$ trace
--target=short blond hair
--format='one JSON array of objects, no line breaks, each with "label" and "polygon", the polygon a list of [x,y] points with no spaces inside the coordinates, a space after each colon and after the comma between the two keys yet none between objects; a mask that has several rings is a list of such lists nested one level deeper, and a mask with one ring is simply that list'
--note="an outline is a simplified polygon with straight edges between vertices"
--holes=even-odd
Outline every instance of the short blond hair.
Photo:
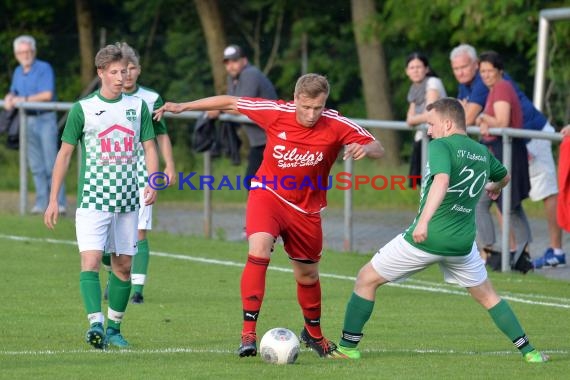
[{"label": "short blond hair", "polygon": [[328,81],[324,76],[317,74],[313,73],[309,73],[302,76],[298,79],[296,83],[294,92],[294,96],[297,97],[302,94],[309,98],[313,99],[317,97],[322,94],[324,94],[328,97],[330,91],[330,87]]}]

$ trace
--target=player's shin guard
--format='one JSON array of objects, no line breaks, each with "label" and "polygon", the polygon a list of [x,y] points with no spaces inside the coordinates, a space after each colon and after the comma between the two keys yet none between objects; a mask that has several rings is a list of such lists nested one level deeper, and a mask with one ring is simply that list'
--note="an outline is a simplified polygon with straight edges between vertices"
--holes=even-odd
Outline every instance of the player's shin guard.
[{"label": "player's shin guard", "polygon": [[374,301],[367,300],[359,296],[353,292],[347,305],[340,345],[342,346],[351,348],[356,347],[363,335],[362,333],[364,326],[371,316],[374,306]]},{"label": "player's shin guard", "polygon": [[305,327],[311,336],[311,337],[319,339],[323,336],[322,334],[320,322],[321,312],[321,290],[320,281],[318,280],[314,284],[304,285],[297,282],[297,295],[299,304],[301,307],[305,321]]},{"label": "player's shin guard", "polygon": [[108,323],[108,327],[111,327],[117,330],[120,330],[120,324],[124,313],[128,304],[131,288],[131,284],[130,280],[124,281],[120,279],[113,273],[111,273],[109,283],[109,300]]},{"label": "player's shin guard", "polygon": [[501,299],[500,303],[487,310],[496,325],[513,343],[521,352],[523,355],[535,349],[530,343],[516,316],[510,306],[505,300]]},{"label": "player's shin guard", "polygon": [[[81,295],[85,308],[87,314],[92,315],[101,312],[101,287],[99,277],[99,273],[91,271],[84,271],[80,273],[80,289]],[[99,322],[98,320],[93,322]]]},{"label": "player's shin guard", "polygon": [[138,241],[137,246],[137,254],[133,258],[131,274],[131,280],[133,287],[133,292],[138,292],[142,294],[148,270],[149,260],[149,245],[147,239],[143,239]]},{"label": "player's shin guard", "polygon": [[256,332],[256,325],[264,296],[266,273],[270,260],[249,255],[241,277],[241,294],[244,319],[242,333]]}]

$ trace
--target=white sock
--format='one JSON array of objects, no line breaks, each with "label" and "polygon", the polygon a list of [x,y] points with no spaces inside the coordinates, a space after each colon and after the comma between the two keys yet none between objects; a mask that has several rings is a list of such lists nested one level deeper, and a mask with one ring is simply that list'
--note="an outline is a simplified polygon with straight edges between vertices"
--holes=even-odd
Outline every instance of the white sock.
[{"label": "white sock", "polygon": [[554,254],[557,255],[563,255],[564,253],[562,249],[560,248],[553,248]]}]

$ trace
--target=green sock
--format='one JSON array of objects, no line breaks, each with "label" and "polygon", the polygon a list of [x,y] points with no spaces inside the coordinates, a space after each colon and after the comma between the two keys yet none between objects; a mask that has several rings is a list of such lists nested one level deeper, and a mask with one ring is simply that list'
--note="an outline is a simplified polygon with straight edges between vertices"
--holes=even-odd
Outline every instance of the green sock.
[{"label": "green sock", "polygon": [[120,326],[124,314],[128,304],[131,288],[131,284],[130,280],[124,281],[118,278],[115,274],[111,272],[109,282],[109,303],[108,322],[108,326],[117,330],[120,330]]},{"label": "green sock", "polygon": [[371,316],[375,302],[364,299],[353,292],[347,305],[342,335],[340,343],[342,346],[352,348],[356,347],[363,335],[362,332],[364,326]]},{"label": "green sock", "polygon": [[91,271],[84,271],[80,273],[80,290],[83,301],[85,308],[87,314],[101,312],[101,287],[99,277],[99,273]]},{"label": "green sock", "polygon": [[132,272],[131,276],[133,287],[133,292],[138,292],[142,294],[145,281],[148,269],[149,261],[149,244],[147,239],[143,239],[138,241],[137,246],[137,254],[133,258]]},{"label": "green sock", "polygon": [[530,343],[519,322],[513,311],[509,305],[505,300],[501,300],[498,304],[488,310],[491,317],[496,325],[515,345],[519,349],[523,355],[535,349]]}]

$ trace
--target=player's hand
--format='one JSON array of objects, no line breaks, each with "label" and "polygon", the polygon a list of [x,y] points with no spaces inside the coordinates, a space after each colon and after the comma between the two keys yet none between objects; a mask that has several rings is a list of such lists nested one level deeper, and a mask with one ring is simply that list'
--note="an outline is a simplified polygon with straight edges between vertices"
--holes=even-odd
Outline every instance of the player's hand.
[{"label": "player's hand", "polygon": [[500,195],[502,188],[498,185],[499,184],[494,182],[490,182],[485,185],[485,189],[489,198],[492,200],[497,200]]},{"label": "player's hand", "polygon": [[157,121],[160,121],[165,111],[166,112],[176,113],[175,114],[182,112],[184,110],[181,104],[179,103],[166,102],[164,105],[155,111],[154,110],[154,115],[153,119]]},{"label": "player's hand", "polygon": [[426,240],[428,236],[428,231],[427,224],[422,223],[418,222],[412,234],[413,239],[415,243],[420,243]]},{"label": "player's hand", "polygon": [[47,208],[44,214],[44,223],[47,227],[48,228],[53,230],[54,229],[58,219],[59,213],[59,207],[57,201],[54,201],[49,203]]},{"label": "player's hand", "polygon": [[570,125],[568,125],[564,127],[560,132],[563,137],[570,137]]},{"label": "player's hand", "polygon": [[146,186],[144,190],[144,193],[145,205],[151,205],[155,203],[157,197],[157,193],[152,187],[148,186]]},{"label": "player's hand", "polygon": [[166,176],[167,176],[169,181],[168,185],[169,187],[174,185],[175,183],[176,185],[177,178],[176,173],[174,167],[166,166],[165,165],[164,172]]},{"label": "player's hand", "polygon": [[366,155],[366,150],[364,146],[357,143],[353,143],[346,146],[344,151],[343,160],[350,158],[357,160],[364,158]]}]

